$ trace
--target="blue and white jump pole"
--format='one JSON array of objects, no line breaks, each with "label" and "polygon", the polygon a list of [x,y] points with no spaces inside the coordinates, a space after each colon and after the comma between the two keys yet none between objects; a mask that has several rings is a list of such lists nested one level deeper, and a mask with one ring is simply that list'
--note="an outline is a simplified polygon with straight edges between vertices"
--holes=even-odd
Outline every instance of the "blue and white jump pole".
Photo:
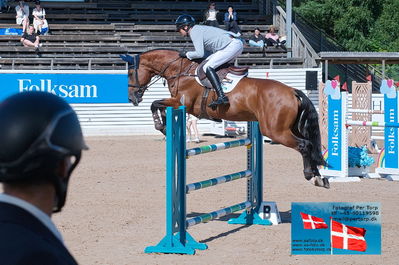
[{"label": "blue and white jump pole", "polygon": [[[155,246],[150,246],[145,249],[145,253],[164,253],[195,254],[196,249],[202,250],[207,249],[207,245],[196,241],[187,231],[189,227],[221,217],[237,211],[245,210],[238,218],[230,219],[227,223],[234,224],[248,224],[271,225],[272,223],[259,217],[259,209],[263,199],[263,137],[260,132],[257,122],[248,122],[248,138],[219,144],[204,146],[186,150],[186,114],[185,107],[183,106],[178,109],[168,107],[166,113],[167,117],[166,156],[167,169],[166,176],[166,236]],[[247,146],[247,169],[239,172],[207,180],[186,185],[186,158],[193,156],[240,146]],[[186,215],[186,194],[191,191],[209,187],[231,181],[235,180],[247,177],[247,197],[245,201],[222,209],[188,219]]]}]

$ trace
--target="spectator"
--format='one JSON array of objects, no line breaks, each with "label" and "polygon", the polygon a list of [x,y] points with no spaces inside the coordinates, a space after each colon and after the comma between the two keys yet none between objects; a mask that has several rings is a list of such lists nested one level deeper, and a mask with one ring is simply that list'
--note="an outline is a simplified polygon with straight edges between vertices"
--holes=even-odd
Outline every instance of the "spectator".
[{"label": "spectator", "polygon": [[37,52],[39,51],[39,47],[40,47],[43,45],[39,43],[40,41],[40,39],[34,31],[34,28],[31,24],[28,28],[27,32],[25,32],[21,38],[21,43],[26,47],[35,47]]},{"label": "spectator", "polygon": [[0,0],[0,13],[4,13],[3,12],[4,9],[4,12],[8,12],[10,8],[9,1],[7,0]]},{"label": "spectator", "polygon": [[64,100],[57,96],[46,92],[23,92],[12,96],[4,100],[0,105],[0,125],[2,132],[0,136],[0,181],[3,185],[3,192],[0,196],[0,264],[31,264],[78,265],[65,246],[61,234],[51,220],[52,214],[61,211],[65,203],[69,179],[71,174],[80,161],[82,150],[87,149],[82,134],[81,128],[76,114],[73,110]]},{"label": "spectator", "polygon": [[284,48],[286,43],[286,36],[284,35],[285,36],[280,36],[279,38],[279,42],[282,47]]},{"label": "spectator", "polygon": [[205,25],[216,27],[219,27],[219,24],[217,20],[217,15],[219,11],[217,9],[216,11],[216,6],[215,2],[211,2],[208,7],[208,8],[205,12]]},{"label": "spectator", "polygon": [[275,32],[275,27],[273,26],[271,26],[268,33],[265,35],[266,45],[269,46],[273,46],[285,48],[284,44],[285,44],[286,41],[284,39],[281,43],[280,40],[280,36],[276,33]]},{"label": "spectator", "polygon": [[249,46],[254,47],[264,47],[265,42],[265,38],[260,34],[260,29],[257,27],[256,29],[255,27],[254,34],[250,37],[249,42]]},{"label": "spectator", "polygon": [[25,3],[25,1],[19,1],[19,4],[15,7],[16,13],[16,24],[18,25],[22,25],[23,29],[23,32],[26,32],[26,30],[29,25],[29,8],[28,4]]},{"label": "spectator", "polygon": [[34,18],[33,21],[33,25],[36,33],[42,35],[46,35],[48,31],[48,24],[46,19],[45,18],[46,13],[44,8],[41,7],[40,2],[41,1],[36,1],[35,3],[36,7],[33,10],[32,14]]},{"label": "spectator", "polygon": [[[199,136],[199,132],[197,126],[197,124],[198,118],[190,114],[187,114],[187,121],[186,128],[187,126],[188,137],[186,141],[189,142],[193,141],[197,143],[201,142],[200,141]],[[194,132],[194,140],[192,137],[192,132]]]},{"label": "spectator", "polygon": [[231,31],[235,33],[237,33],[241,35],[241,31],[238,25],[237,18],[237,14],[234,10],[232,6],[229,6],[227,11],[224,16],[224,21],[225,27],[227,31]]}]

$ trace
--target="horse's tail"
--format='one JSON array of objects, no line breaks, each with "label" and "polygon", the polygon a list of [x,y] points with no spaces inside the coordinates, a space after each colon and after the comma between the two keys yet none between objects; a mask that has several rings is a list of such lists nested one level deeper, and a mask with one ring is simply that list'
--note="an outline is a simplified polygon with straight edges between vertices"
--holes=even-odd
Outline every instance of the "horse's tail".
[{"label": "horse's tail", "polygon": [[310,153],[312,159],[317,165],[321,165],[325,166],[326,162],[322,156],[321,145],[321,138],[319,125],[318,118],[318,114],[312,102],[303,92],[299,90],[294,90],[297,96],[301,102],[297,122],[297,127],[300,133],[304,138],[312,143],[312,149]]}]

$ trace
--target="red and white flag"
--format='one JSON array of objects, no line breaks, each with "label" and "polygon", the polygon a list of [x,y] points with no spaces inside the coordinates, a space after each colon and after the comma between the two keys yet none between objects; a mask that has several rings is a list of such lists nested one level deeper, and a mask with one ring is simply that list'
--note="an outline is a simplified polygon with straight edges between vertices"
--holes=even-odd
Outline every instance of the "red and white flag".
[{"label": "red and white flag", "polygon": [[304,229],[323,229],[328,228],[328,226],[322,218],[317,217],[304,213],[300,212],[302,219],[304,227]]},{"label": "red and white flag", "polygon": [[367,245],[365,238],[364,238],[366,231],[364,228],[360,228],[351,226],[348,226],[338,222],[332,220],[331,227],[331,244],[332,248],[336,248],[352,250],[359,251],[366,251]]}]

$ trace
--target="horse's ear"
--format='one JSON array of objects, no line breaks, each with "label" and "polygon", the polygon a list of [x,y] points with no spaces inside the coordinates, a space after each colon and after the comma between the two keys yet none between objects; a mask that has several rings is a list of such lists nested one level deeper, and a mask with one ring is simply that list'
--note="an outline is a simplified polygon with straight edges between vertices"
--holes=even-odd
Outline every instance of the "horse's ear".
[{"label": "horse's ear", "polygon": [[129,64],[134,64],[134,60],[133,57],[127,54],[121,54],[120,57],[121,59]]}]

